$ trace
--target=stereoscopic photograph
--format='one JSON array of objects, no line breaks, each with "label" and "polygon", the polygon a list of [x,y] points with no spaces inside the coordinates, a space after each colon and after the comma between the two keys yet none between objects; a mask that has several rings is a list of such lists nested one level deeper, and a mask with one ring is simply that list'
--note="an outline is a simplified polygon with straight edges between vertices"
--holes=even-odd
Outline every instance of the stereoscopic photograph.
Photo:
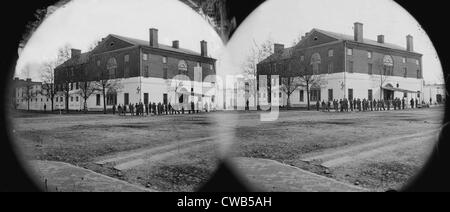
[{"label": "stereoscopic photograph", "polygon": [[[264,0],[242,20],[234,17],[227,0],[65,0],[38,11],[39,20],[30,24],[28,31],[17,45],[17,58],[4,103],[7,130],[16,155],[37,187],[46,192],[201,192],[223,163],[249,191],[264,192],[375,192],[400,191],[416,179],[436,147],[442,130],[447,96],[444,73],[439,57],[426,31],[408,11],[392,0]],[[215,204],[227,204],[223,199]]]}]

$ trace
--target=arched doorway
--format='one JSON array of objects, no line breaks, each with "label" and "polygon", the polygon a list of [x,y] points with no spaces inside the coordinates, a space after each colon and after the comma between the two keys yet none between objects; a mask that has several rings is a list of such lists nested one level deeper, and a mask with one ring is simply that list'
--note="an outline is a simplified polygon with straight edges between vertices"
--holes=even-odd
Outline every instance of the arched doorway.
[{"label": "arched doorway", "polygon": [[384,100],[393,100],[394,98],[394,92],[392,84],[389,83],[385,85],[383,91]]}]

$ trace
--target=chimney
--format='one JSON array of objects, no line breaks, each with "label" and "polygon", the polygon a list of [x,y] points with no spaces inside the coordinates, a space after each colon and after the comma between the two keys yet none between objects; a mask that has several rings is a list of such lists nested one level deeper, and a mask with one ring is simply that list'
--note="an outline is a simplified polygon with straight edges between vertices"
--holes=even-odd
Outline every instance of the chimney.
[{"label": "chimney", "polygon": [[151,27],[149,31],[150,41],[149,40],[150,47],[153,47],[157,48],[158,46],[158,29],[152,28]]},{"label": "chimney", "polygon": [[407,51],[412,52],[414,51],[413,44],[413,36],[409,35],[407,35],[406,38],[406,47]]},{"label": "chimney", "polygon": [[71,58],[73,58],[77,57],[81,55],[81,50],[77,49],[73,49],[72,47],[71,52]]},{"label": "chimney", "polygon": [[377,38],[377,42],[380,43],[384,43],[384,35],[378,35]]},{"label": "chimney", "polygon": [[31,82],[31,78],[27,78],[26,81],[27,82]]},{"label": "chimney", "polygon": [[201,46],[201,56],[206,57],[207,57],[207,42],[203,40],[200,42]]},{"label": "chimney", "polygon": [[284,49],[284,45],[283,44],[279,44],[275,43],[274,46],[274,53],[278,54],[282,53]]},{"label": "chimney", "polygon": [[179,47],[179,41],[178,40],[174,40],[173,42],[172,40],[172,47],[178,49]]},{"label": "chimney", "polygon": [[308,37],[309,36],[309,32],[306,32],[305,35],[305,37]]},{"label": "chimney", "polygon": [[358,22],[355,22],[354,25],[354,40],[357,42],[363,42],[363,24]]}]

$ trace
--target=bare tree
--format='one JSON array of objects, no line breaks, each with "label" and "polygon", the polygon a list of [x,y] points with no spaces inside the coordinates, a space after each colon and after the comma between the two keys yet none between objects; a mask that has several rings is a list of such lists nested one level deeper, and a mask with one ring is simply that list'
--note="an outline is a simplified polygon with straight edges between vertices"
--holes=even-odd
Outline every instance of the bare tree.
[{"label": "bare tree", "polygon": [[320,74],[321,73],[315,72],[313,71],[313,67],[310,65],[306,65],[305,62],[300,59],[300,57],[294,56],[289,59],[290,66],[291,68],[290,72],[295,76],[299,76],[298,77],[296,82],[298,83],[298,87],[302,87],[306,88],[307,104],[307,109],[310,110],[310,90],[315,87],[320,88],[325,82]]},{"label": "bare tree", "polygon": [[27,109],[29,112],[30,108],[30,102],[36,95],[35,91],[34,93],[33,90],[33,84],[31,81],[31,70],[29,66],[28,65],[23,68],[21,72],[21,73],[25,78],[26,80],[23,88],[26,90],[22,91],[22,96],[27,102]]},{"label": "bare tree", "polygon": [[302,86],[302,85],[301,81],[299,77],[289,76],[285,76],[287,77],[281,77],[281,79],[280,81],[281,85],[280,90],[284,92],[287,96],[287,108],[290,108],[291,104],[290,103],[290,97],[293,92],[297,89]]},{"label": "bare tree", "polygon": [[56,90],[54,82],[54,71],[56,62],[54,61],[46,61],[48,62],[44,62],[41,68],[41,78],[43,82],[42,87],[40,94],[47,97],[48,98],[50,98],[51,102],[51,111],[55,110],[54,109],[54,98],[56,95]]},{"label": "bare tree", "polygon": [[93,82],[85,80],[86,81],[81,82],[79,88],[80,89],[76,92],[83,98],[84,101],[83,106],[84,113],[87,113],[87,102],[88,98],[98,91],[100,91],[100,90],[96,84],[97,83]]},{"label": "bare tree", "polygon": [[103,98],[103,111],[105,115],[106,113],[106,95],[108,91],[112,91],[117,93],[117,92],[123,88],[123,86],[120,81],[119,79],[109,79],[109,77],[106,72],[107,71],[101,71],[99,74],[99,75],[93,85],[95,89],[99,90],[102,92]]},{"label": "bare tree", "polygon": [[[65,98],[65,108],[67,113],[69,113],[69,104],[70,88],[71,80],[72,70],[65,69],[65,72],[61,74],[63,74],[61,84],[61,88],[60,92]],[[67,44],[62,47],[58,49],[57,57],[56,62],[55,61],[57,67],[58,66],[62,64],[68,60],[71,56],[71,49],[70,45]]]},{"label": "bare tree", "polygon": [[267,58],[274,53],[274,44],[273,39],[269,38],[261,44],[257,44],[255,40],[253,40],[253,44],[251,48],[250,47],[250,52],[245,61],[243,62],[242,67],[244,74],[244,76],[249,84],[249,90],[254,96],[254,105],[257,105],[257,93],[256,93],[258,89],[256,88],[257,84],[256,80],[257,70],[257,64]]},{"label": "bare tree", "polygon": [[[379,69],[380,81],[380,100],[383,99],[383,84],[387,81],[389,76],[393,74],[393,66],[387,65],[384,63],[389,63],[389,61],[385,61],[384,62],[385,58],[381,59],[381,58],[376,62],[377,66],[378,71]],[[386,58],[388,59],[387,56]]]},{"label": "bare tree", "polygon": [[96,46],[97,48],[97,46],[101,41],[101,39],[97,39],[95,40],[90,44],[88,48],[88,52],[89,52],[95,49]]}]

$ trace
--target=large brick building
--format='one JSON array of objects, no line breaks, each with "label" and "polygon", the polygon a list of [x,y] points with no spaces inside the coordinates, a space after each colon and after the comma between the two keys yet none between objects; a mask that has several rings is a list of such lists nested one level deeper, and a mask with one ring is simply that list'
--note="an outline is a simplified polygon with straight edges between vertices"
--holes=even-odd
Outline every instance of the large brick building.
[{"label": "large brick building", "polygon": [[[199,41],[200,53],[180,47],[180,41],[174,40],[171,46],[158,43],[158,29],[150,28],[149,33],[149,40],[142,40],[111,34],[104,38],[92,51],[84,53],[76,49],[72,49],[71,58],[61,65],[55,68],[55,83],[59,96],[64,95],[65,86],[69,87],[69,98],[61,98],[69,101],[69,109],[76,110],[83,108],[82,99],[78,92],[80,83],[86,81],[95,82],[103,80],[113,80],[122,86],[108,90],[106,96],[106,105],[108,109],[114,105],[133,104],[141,102],[146,104],[155,102],[165,104],[171,103],[176,108],[189,107],[190,101],[199,102],[202,107],[206,101],[210,107],[215,105],[214,86],[215,65],[216,59],[209,57],[207,51],[207,41]],[[87,100],[88,110],[103,110],[103,100],[102,92],[97,92]],[[55,108],[65,107],[65,103],[58,103]]]},{"label": "large brick building", "polygon": [[[295,61],[300,63],[307,69],[311,69],[315,75],[320,76],[320,83],[310,85],[310,102],[347,98],[376,99],[411,98],[417,98],[421,100],[423,85],[422,55],[413,50],[413,38],[410,34],[406,36],[406,48],[397,45],[384,42],[384,35],[379,35],[375,41],[363,37],[363,23],[354,23],[354,36],[317,29],[313,29],[302,37],[298,44],[287,49],[281,44],[274,44],[274,53],[257,65],[257,77],[259,82],[261,77],[266,78],[270,85],[270,75],[289,76],[295,76],[295,66],[288,65]],[[305,85],[292,92],[290,99],[291,106],[305,106],[307,102]],[[259,86],[260,93],[259,98],[266,99],[270,103],[271,95],[270,90]],[[287,95],[280,91],[280,105],[287,105]]]}]

